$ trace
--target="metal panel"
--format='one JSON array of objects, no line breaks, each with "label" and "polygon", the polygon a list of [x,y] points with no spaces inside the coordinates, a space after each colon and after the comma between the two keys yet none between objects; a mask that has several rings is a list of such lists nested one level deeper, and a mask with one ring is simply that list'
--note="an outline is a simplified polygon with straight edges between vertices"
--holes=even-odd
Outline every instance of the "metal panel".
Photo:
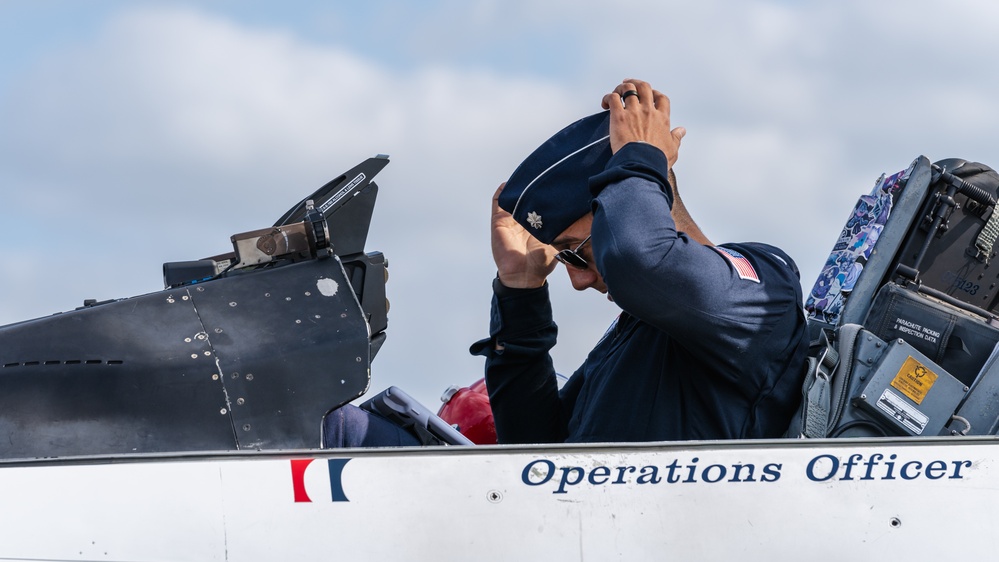
[{"label": "metal panel", "polygon": [[235,444],[225,398],[212,351],[187,290],[178,289],[112,302],[0,328],[0,454],[2,458],[183,450],[228,449]]},{"label": "metal panel", "polygon": [[0,458],[38,457],[92,454],[270,448],[320,447],[323,414],[363,394],[369,382],[369,336],[364,314],[336,257],[231,275],[222,279],[113,302],[0,328]]},{"label": "metal panel", "polygon": [[904,435],[937,435],[947,424],[968,390],[966,386],[902,339],[892,341],[870,379],[857,398],[857,404],[896,433]]},{"label": "metal panel", "polygon": [[218,356],[218,365],[230,406],[239,448],[320,447],[322,417],[328,411],[358,397],[366,391],[369,379],[369,352],[368,329],[363,314],[337,257],[242,274],[198,285],[190,290],[211,344]]},{"label": "metal panel", "polygon": [[[0,558],[43,560],[437,560],[734,560],[874,560],[886,558],[908,560],[991,559],[998,548],[999,443],[993,439],[890,439],[802,440],[517,447],[470,447],[286,452],[169,458],[131,458],[0,466],[0,493],[6,505],[0,512]],[[942,518],[958,532],[940,533]]]}]

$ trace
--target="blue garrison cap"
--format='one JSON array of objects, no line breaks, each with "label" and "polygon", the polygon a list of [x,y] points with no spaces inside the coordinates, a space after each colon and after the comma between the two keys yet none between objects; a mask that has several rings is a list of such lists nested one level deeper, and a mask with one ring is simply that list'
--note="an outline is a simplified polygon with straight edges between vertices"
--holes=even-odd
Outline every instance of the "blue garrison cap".
[{"label": "blue garrison cap", "polygon": [[603,171],[612,154],[609,141],[609,112],[605,111],[581,119],[562,129],[539,147],[517,167],[498,198],[500,207],[511,213],[514,219],[539,241],[548,244],[572,224],[590,211],[592,197],[588,185],[589,178]]}]

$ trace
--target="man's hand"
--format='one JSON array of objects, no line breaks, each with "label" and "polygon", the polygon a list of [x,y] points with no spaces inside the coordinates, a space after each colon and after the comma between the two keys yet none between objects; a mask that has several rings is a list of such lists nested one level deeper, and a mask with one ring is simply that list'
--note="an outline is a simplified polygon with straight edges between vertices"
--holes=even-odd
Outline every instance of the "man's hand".
[{"label": "man's hand", "polygon": [[498,198],[506,183],[500,185],[492,199],[491,243],[494,260],[496,264],[500,281],[505,286],[511,288],[537,288],[543,285],[547,276],[553,271],[556,265],[554,248],[539,241],[532,236],[504,210],[498,205]]},{"label": "man's hand", "polygon": [[[610,110],[610,143],[613,154],[629,142],[645,142],[660,148],[666,156],[671,168],[677,159],[680,143],[687,130],[681,127],[670,130],[670,102],[667,96],[653,89],[648,83],[639,80],[627,79],[602,99],[602,108]],[[631,91],[637,92],[637,95],[626,93]]]}]

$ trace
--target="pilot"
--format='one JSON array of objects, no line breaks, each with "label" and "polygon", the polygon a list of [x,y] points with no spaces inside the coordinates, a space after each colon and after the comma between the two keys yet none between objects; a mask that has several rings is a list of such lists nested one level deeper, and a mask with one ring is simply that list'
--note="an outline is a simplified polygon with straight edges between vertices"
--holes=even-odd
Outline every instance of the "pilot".
[{"label": "pilot", "polygon": [[[686,130],[670,127],[670,99],[643,81],[627,80],[602,99],[604,112],[581,120],[561,131],[532,154],[494,195],[492,218],[492,250],[498,273],[493,285],[490,336],[472,346],[472,353],[486,357],[485,376],[499,443],[607,442],[780,437],[800,402],[807,344],[798,271],[792,259],[778,248],[760,243],[711,244],[691,220],[667,178]],[[561,261],[575,290],[596,289],[623,310],[575,373],[559,390],[549,351],[556,343],[557,330],[550,305],[547,278]]]}]

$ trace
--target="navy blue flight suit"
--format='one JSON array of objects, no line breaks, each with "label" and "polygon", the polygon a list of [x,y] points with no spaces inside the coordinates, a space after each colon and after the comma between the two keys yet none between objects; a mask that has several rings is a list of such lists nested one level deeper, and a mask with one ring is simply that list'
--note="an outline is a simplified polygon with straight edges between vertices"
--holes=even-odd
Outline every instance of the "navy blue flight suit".
[{"label": "navy blue flight suit", "polygon": [[[509,289],[494,281],[490,338],[472,345],[472,353],[485,356],[487,384],[500,443],[605,442],[778,437],[784,433],[801,399],[807,340],[798,272],[791,258],[775,247],[757,243],[727,244],[719,248],[706,247],[677,232],[671,215],[672,195],[666,179],[667,163],[661,150],[643,143],[630,143],[613,155],[604,172],[590,179],[593,206],[592,246],[594,261],[622,314],[560,391],[549,352],[556,342],[557,327],[553,320],[547,286],[537,289]],[[494,349],[496,341],[504,346],[501,352]]]}]

